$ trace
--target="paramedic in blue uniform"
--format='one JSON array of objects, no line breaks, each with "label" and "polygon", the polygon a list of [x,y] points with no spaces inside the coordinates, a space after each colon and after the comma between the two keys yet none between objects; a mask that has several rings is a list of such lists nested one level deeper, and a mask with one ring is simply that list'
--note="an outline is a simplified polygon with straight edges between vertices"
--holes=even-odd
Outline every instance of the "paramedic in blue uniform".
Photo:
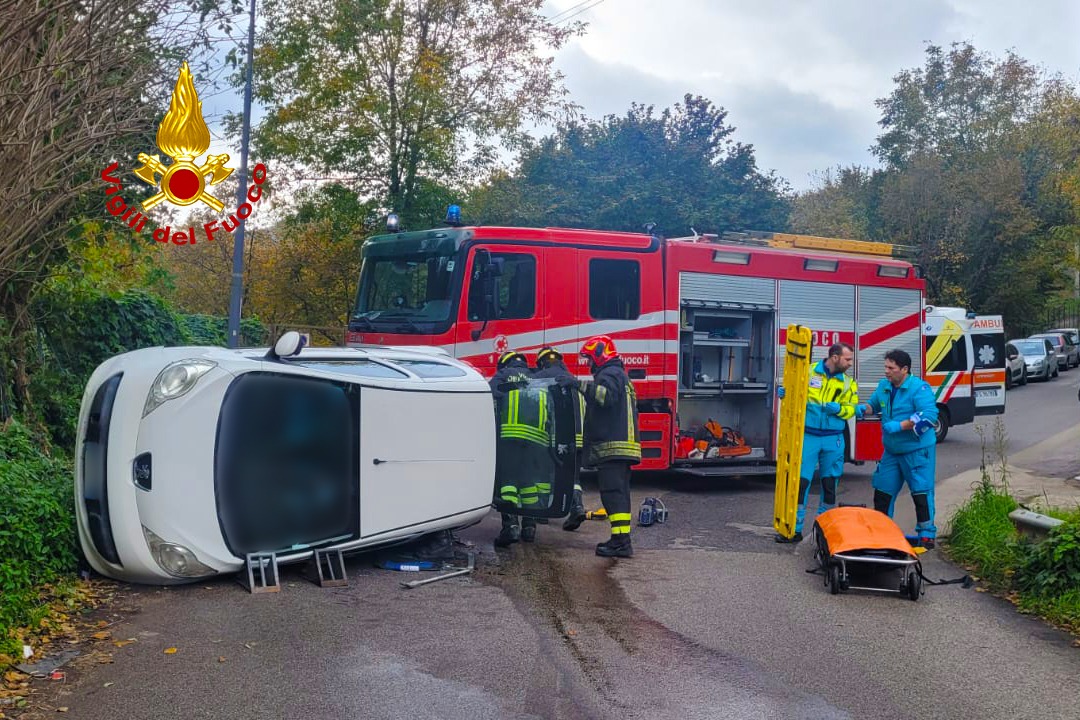
[{"label": "paramedic in blue uniform", "polygon": [[[802,533],[810,487],[816,469],[820,468],[821,494],[817,512],[820,514],[836,506],[839,480],[843,472],[846,450],[844,431],[849,420],[856,415],[859,401],[857,382],[847,374],[853,363],[853,347],[842,342],[830,346],[827,357],[810,368],[800,472],[799,500],[794,535],[790,538],[777,534],[775,540],[782,543],[797,543],[803,539]],[[784,398],[783,386],[778,389],[778,396]]]},{"label": "paramedic in blue uniform", "polygon": [[933,427],[939,418],[934,391],[925,381],[911,374],[911,358],[907,352],[898,349],[886,352],[884,367],[885,376],[861,410],[880,415],[884,452],[872,479],[875,509],[893,516],[896,497],[906,482],[913,499],[917,522],[915,528],[918,544],[929,549],[935,546],[936,537],[934,493],[936,456],[936,437]]}]

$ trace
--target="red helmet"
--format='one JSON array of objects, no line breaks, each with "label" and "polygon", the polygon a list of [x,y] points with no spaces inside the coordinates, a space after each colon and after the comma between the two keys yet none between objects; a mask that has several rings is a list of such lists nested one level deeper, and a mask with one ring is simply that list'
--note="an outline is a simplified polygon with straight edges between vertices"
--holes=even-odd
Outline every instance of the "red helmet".
[{"label": "red helmet", "polygon": [[580,351],[580,355],[587,358],[595,365],[599,366],[611,360],[620,357],[611,338],[605,335],[599,335],[591,338],[585,342]]}]

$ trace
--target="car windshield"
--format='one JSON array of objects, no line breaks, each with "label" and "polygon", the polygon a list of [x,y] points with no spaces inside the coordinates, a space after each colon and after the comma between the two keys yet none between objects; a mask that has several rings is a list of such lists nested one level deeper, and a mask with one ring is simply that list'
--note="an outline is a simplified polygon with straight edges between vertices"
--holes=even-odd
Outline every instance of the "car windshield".
[{"label": "car windshield", "polygon": [[1062,340],[1060,336],[1053,336],[1048,335],[1044,336],[1039,336],[1044,338],[1050,342],[1055,348],[1060,348],[1063,344]]},{"label": "car windshield", "polygon": [[1023,354],[1028,355],[1040,355],[1045,354],[1045,346],[1040,342],[1031,341],[1027,342],[1017,342],[1016,345],[1017,349]]},{"label": "car windshield", "polygon": [[438,253],[415,253],[395,256],[365,258],[361,272],[360,290],[352,319],[362,321],[399,321],[402,325],[401,332],[423,332],[415,323],[444,322],[449,319],[452,308],[452,281],[455,265],[454,255]]}]

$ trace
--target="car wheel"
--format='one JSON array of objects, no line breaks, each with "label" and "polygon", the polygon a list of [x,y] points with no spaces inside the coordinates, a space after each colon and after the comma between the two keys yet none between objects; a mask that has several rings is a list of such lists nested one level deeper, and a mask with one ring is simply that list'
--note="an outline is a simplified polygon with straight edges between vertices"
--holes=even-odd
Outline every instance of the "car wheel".
[{"label": "car wheel", "polygon": [[1056,364],[1053,370],[1052,379],[1057,379],[1059,376],[1060,372],[1059,368]]},{"label": "car wheel", "polygon": [[948,409],[940,404],[938,407],[939,414],[937,423],[935,425],[935,430],[936,442],[939,444],[945,441],[948,434],[950,418]]},{"label": "car wheel", "polygon": [[1028,379],[1027,375],[1026,366],[1022,368],[1021,376],[1019,381],[1019,385],[1023,386],[1028,383]]},{"label": "car wheel", "polygon": [[1007,369],[1006,375],[1005,386],[1005,390],[1008,390],[1012,388],[1013,384],[1012,377],[1012,371]]}]

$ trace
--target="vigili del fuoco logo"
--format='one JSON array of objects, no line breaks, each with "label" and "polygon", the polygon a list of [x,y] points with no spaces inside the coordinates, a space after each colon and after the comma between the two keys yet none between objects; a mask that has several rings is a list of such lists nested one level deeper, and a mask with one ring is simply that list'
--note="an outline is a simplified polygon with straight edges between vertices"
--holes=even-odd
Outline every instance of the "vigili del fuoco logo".
[{"label": "vigili del fuoco logo", "polygon": [[[143,164],[132,172],[136,177],[157,189],[156,193],[141,202],[142,213],[120,196],[121,182],[115,174],[120,165],[115,161],[100,174],[108,184],[106,210],[136,232],[141,232],[145,224],[145,212],[165,201],[181,207],[201,202],[217,213],[222,213],[226,205],[209,191],[232,174],[233,169],[226,166],[229,154],[208,155],[201,165],[195,161],[209,149],[210,133],[202,114],[202,104],[198,97],[188,64],[184,62],[181,67],[168,110],[157,130],[156,144],[173,162],[165,164],[157,154],[138,153],[138,161]],[[266,166],[259,162],[254,166],[246,201],[240,204],[234,212],[220,222],[213,220],[202,225],[202,233],[207,241],[213,241],[215,233],[222,231],[232,233],[242,219],[250,215],[254,206],[262,197],[262,186],[267,176]],[[168,225],[154,230],[152,234],[155,241],[178,245],[197,244],[195,227],[173,231]]]}]

